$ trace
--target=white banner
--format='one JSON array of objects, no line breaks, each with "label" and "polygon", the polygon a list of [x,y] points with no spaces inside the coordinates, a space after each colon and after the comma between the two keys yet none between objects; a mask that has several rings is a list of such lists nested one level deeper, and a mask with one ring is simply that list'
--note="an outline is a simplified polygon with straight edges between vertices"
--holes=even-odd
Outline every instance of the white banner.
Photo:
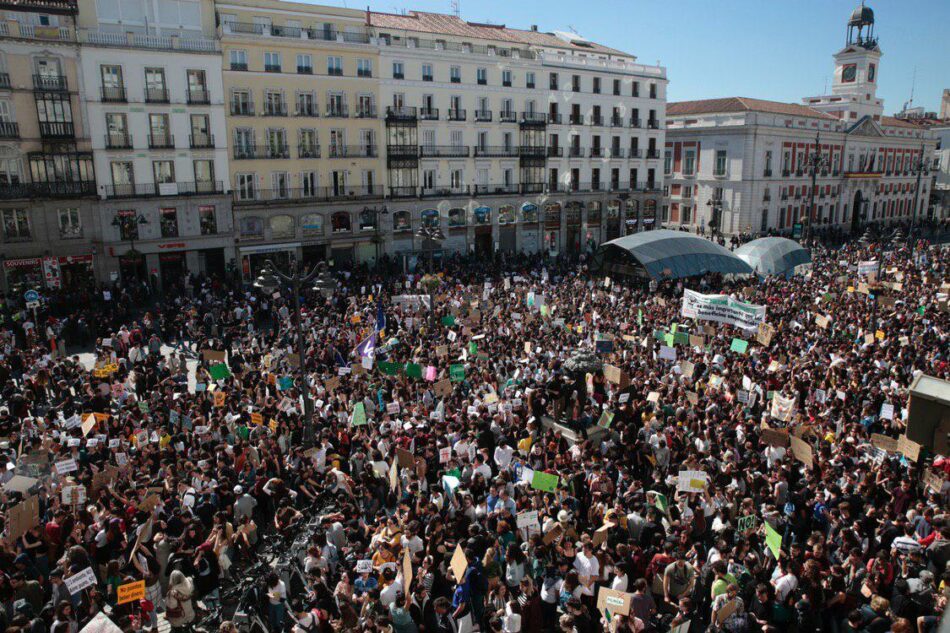
[{"label": "white banner", "polygon": [[794,415],[796,407],[796,398],[787,398],[783,397],[777,393],[775,393],[772,400],[771,413],[772,417],[787,422],[791,421]]},{"label": "white banner", "polygon": [[87,587],[95,585],[97,581],[93,571],[91,567],[88,567],[83,570],[64,579],[64,582],[71,595],[75,595]]},{"label": "white banner", "polygon": [[683,317],[729,324],[745,329],[757,329],[758,325],[765,321],[766,307],[743,302],[732,298],[727,295],[706,295],[684,288],[681,313]]},{"label": "white banner", "polygon": [[866,276],[870,274],[878,274],[880,265],[878,260],[860,261],[857,267],[857,273],[861,276]]}]

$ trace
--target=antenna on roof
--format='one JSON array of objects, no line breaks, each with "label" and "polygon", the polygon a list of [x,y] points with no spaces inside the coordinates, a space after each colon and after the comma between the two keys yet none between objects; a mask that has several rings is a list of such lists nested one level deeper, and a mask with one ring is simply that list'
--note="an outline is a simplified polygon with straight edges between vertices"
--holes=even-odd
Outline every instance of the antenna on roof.
[{"label": "antenna on roof", "polygon": [[828,77],[827,74],[824,78],[824,85],[822,93],[823,95],[828,93],[827,92]]},{"label": "antenna on roof", "polygon": [[909,107],[913,107],[913,101],[915,88],[916,78],[916,64],[913,71],[912,79],[912,83],[909,103]]},{"label": "antenna on roof", "polygon": [[460,18],[460,0],[451,0],[450,4],[452,11],[456,18]]},{"label": "antenna on roof", "polygon": [[573,25],[568,25],[568,27],[569,31],[577,35],[579,35],[578,31],[576,29]]}]

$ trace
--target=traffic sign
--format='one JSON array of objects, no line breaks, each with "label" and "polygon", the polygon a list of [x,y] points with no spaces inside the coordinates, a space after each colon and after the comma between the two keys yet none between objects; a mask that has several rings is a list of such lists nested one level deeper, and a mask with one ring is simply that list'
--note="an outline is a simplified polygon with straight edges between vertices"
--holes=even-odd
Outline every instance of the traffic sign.
[{"label": "traffic sign", "polygon": [[24,293],[24,300],[27,302],[39,302],[39,293],[35,290],[30,289]]}]

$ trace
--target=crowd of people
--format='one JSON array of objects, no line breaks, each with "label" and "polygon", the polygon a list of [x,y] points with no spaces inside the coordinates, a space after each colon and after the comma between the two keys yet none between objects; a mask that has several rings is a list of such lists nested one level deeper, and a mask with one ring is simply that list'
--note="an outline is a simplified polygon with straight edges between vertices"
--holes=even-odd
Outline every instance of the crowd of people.
[{"label": "crowd of people", "polygon": [[[192,630],[203,613],[219,608],[222,591],[252,562],[266,534],[291,535],[307,520],[317,521],[304,564],[306,587],[290,588],[277,573],[264,573],[269,630],[418,633],[519,632],[919,632],[936,632],[950,589],[947,459],[905,439],[909,385],[920,372],[948,379],[947,250],[924,243],[896,246],[853,241],[837,248],[814,247],[812,268],[791,278],[725,279],[715,274],[648,285],[606,278],[575,264],[538,258],[450,259],[425,275],[380,270],[339,273],[335,292],[304,291],[301,302],[302,365],[290,289],[261,290],[215,279],[199,279],[157,304],[138,306],[117,289],[68,315],[76,333],[9,302],[0,329],[0,463],[3,467],[0,631],[74,633],[102,613],[123,631]],[[765,306],[768,327],[755,331],[680,316],[686,288]],[[857,265],[870,259],[879,263],[870,279]]]}]

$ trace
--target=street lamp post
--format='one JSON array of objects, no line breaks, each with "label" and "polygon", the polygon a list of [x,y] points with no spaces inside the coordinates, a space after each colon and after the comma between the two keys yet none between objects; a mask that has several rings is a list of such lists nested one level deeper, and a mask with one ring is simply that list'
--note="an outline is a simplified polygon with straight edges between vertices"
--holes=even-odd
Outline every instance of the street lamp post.
[{"label": "street lamp post", "polygon": [[373,214],[374,229],[373,242],[375,246],[375,258],[374,265],[378,266],[380,254],[380,246],[383,242],[381,230],[381,217],[389,215],[388,207],[384,204],[382,209],[372,208],[364,206],[363,214]]},{"label": "street lamp post", "polygon": [[917,210],[919,202],[919,194],[922,174],[927,170],[927,164],[924,155],[925,145],[922,141],[919,157],[915,161],[912,167],[913,171],[916,172],[916,182],[913,205],[910,229],[908,233],[909,239],[913,239],[913,234],[916,227]]},{"label": "street lamp post", "polygon": [[146,217],[142,214],[136,214],[134,211],[130,213],[124,213],[120,211],[116,213],[111,224],[119,230],[120,239],[124,239],[127,235],[130,242],[130,252],[134,258],[136,254],[134,244],[138,236],[138,227],[149,223]]},{"label": "street lamp post", "polygon": [[[440,282],[438,278],[434,276],[434,252],[436,243],[441,243],[446,237],[439,226],[427,225],[424,222],[416,232],[415,235],[423,240],[423,250],[429,252],[430,268],[430,274],[423,277],[422,281],[429,294],[430,302],[429,308],[430,322],[434,322],[435,310],[435,290],[438,286]],[[427,244],[432,244],[431,248],[426,248]]]},{"label": "street lamp post", "polygon": [[711,207],[712,215],[708,223],[711,229],[713,241],[715,241],[716,236],[721,233],[720,229],[722,220],[723,199],[715,195],[707,201],[707,206]]},{"label": "street lamp post", "polygon": [[814,152],[809,153],[806,160],[806,165],[811,169],[811,180],[810,201],[809,210],[803,232],[803,241],[807,243],[811,235],[811,227],[815,212],[817,180],[817,176],[819,169],[826,167],[829,162],[821,150],[820,139],[820,132],[816,132],[815,148]]},{"label": "street lamp post", "polygon": [[282,282],[290,285],[293,293],[292,314],[298,363],[298,386],[304,396],[304,444],[312,445],[315,438],[313,423],[313,406],[310,396],[310,391],[306,376],[305,364],[304,337],[301,324],[300,307],[300,292],[303,285],[316,278],[314,288],[326,296],[331,295],[337,284],[328,270],[326,262],[321,261],[308,273],[299,270],[296,260],[292,260],[290,273],[286,274],[280,271],[274,263],[268,259],[260,275],[254,282],[255,287],[269,294],[275,292]]}]

